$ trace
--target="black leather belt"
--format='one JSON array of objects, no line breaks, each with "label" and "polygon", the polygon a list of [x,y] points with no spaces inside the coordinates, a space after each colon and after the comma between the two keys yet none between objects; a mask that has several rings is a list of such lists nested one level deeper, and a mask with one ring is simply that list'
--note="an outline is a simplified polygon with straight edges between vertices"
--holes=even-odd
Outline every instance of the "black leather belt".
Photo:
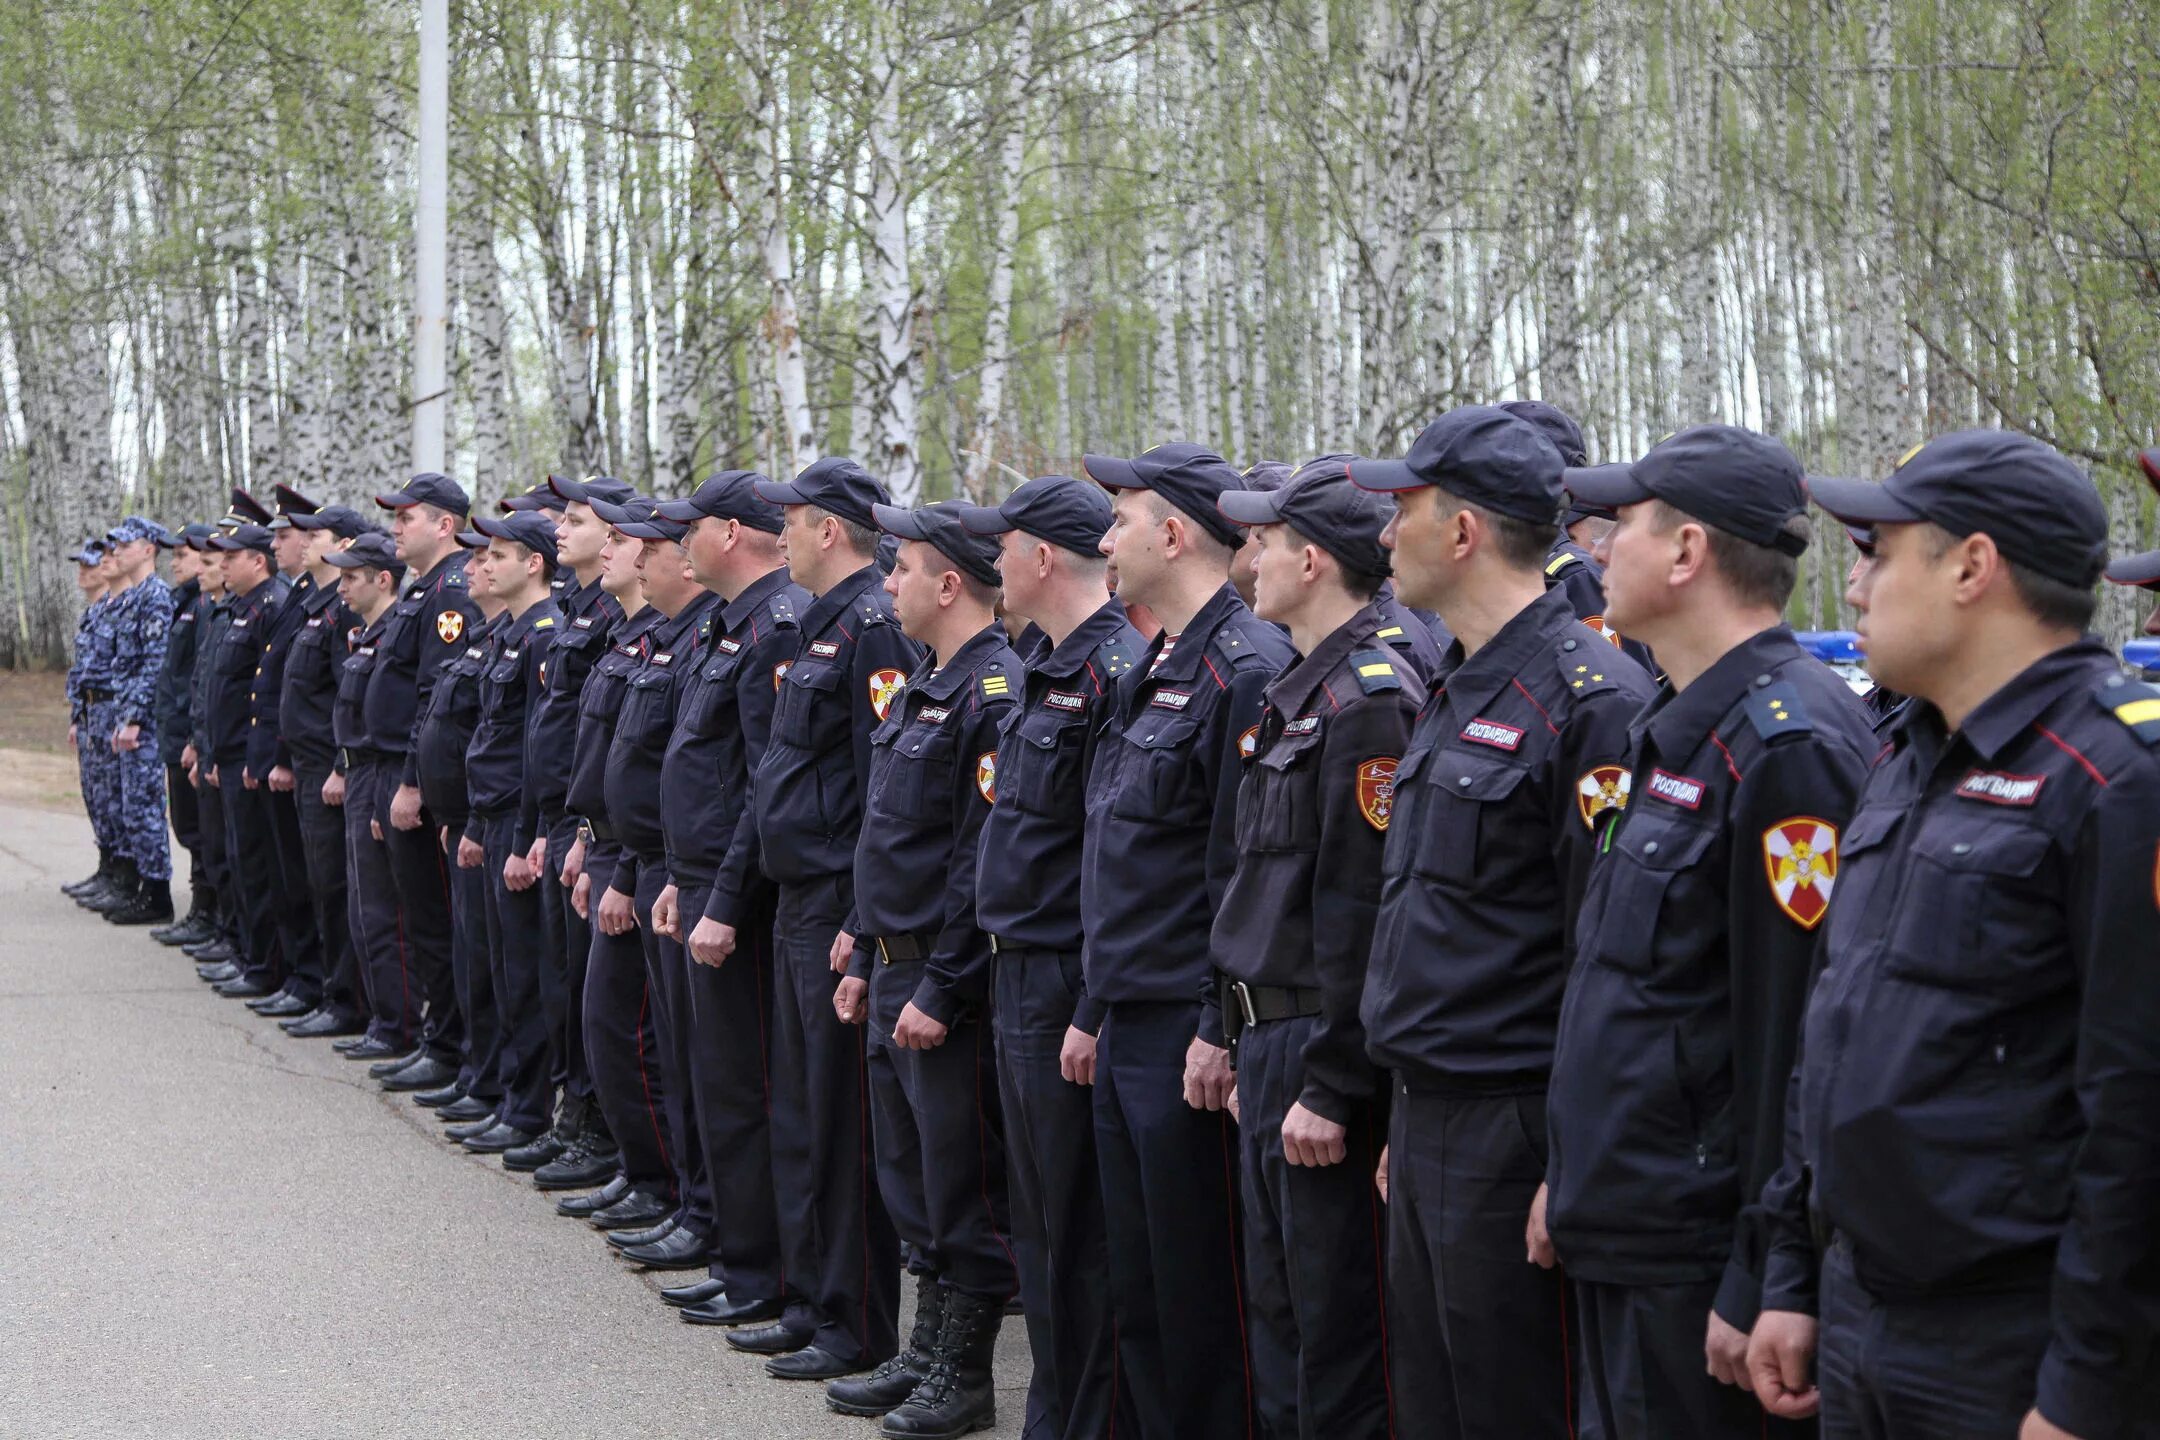
[{"label": "black leather belt", "polygon": [[84,686],[80,692],[84,700],[89,703],[102,703],[110,701],[116,698],[117,694],[115,690]]},{"label": "black leather belt", "polygon": [[877,945],[881,962],[887,964],[925,960],[930,953],[934,939],[903,935],[890,937],[878,936]]},{"label": "black leather belt", "polygon": [[1263,1022],[1321,1015],[1321,990],[1311,987],[1289,987],[1253,985],[1226,977],[1224,982],[1225,1012],[1234,1005],[1239,1017],[1247,1027]]},{"label": "black leather belt", "polygon": [[357,746],[340,746],[337,752],[338,769],[348,770],[357,765],[382,763],[388,756],[388,752]]}]

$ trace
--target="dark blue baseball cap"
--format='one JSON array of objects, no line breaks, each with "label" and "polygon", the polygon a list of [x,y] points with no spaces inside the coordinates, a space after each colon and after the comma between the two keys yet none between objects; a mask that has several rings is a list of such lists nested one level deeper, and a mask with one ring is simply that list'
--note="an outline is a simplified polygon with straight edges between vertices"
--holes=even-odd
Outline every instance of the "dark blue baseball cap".
[{"label": "dark blue baseball cap", "polygon": [[889,534],[882,534],[874,551],[872,563],[881,577],[891,575],[896,567],[901,542],[898,537]]},{"label": "dark blue baseball cap", "polygon": [[341,539],[349,540],[379,529],[359,512],[347,506],[332,504],[310,513],[295,513],[290,519],[295,528],[311,531],[327,529]]},{"label": "dark blue baseball cap", "polygon": [[683,540],[689,531],[687,525],[667,519],[657,514],[656,502],[649,497],[634,495],[620,505],[596,498],[586,501],[600,519],[622,534],[641,540]]},{"label": "dark blue baseball cap", "polygon": [[760,479],[754,482],[756,493],[768,502],[779,505],[807,504],[817,507],[871,529],[878,528],[873,507],[890,504],[892,498],[884,485],[856,462],[840,457],[827,457],[813,462],[789,482]]},{"label": "dark blue baseball cap", "polygon": [[113,545],[147,540],[163,548],[169,548],[171,541],[170,533],[161,524],[139,515],[130,515],[106,534],[105,539]]},{"label": "dark blue baseball cap", "polygon": [[1580,502],[1611,509],[1655,498],[1708,525],[1753,544],[1798,557],[1808,547],[1805,539],[1784,529],[1788,521],[1804,513],[1808,499],[1802,466],[1786,447],[1772,437],[1729,425],[1702,425],[1683,430],[1661,441],[1637,461],[1567,470],[1567,491]]},{"label": "dark blue baseball cap", "polygon": [[466,529],[455,532],[453,538],[457,545],[468,550],[484,550],[489,543],[489,537],[477,529]]},{"label": "dark blue baseball cap", "polygon": [[462,516],[470,513],[470,496],[457,482],[437,472],[425,472],[413,475],[399,491],[376,494],[376,502],[385,508],[400,509],[422,504],[432,505],[444,511]]},{"label": "dark blue baseball cap", "polygon": [[2110,563],[2104,571],[2105,578],[2113,583],[2150,589],[2160,589],[2160,549],[2121,557]]},{"label": "dark blue baseball cap", "polygon": [[1844,527],[1849,538],[1855,547],[1862,555],[1872,558],[1875,552],[1875,535],[1870,527],[1848,525]]},{"label": "dark blue baseball cap", "polygon": [[194,521],[175,531],[168,531],[165,537],[157,542],[164,549],[192,548],[201,549],[199,542],[204,542],[216,532],[214,526]]},{"label": "dark blue baseball cap", "polygon": [[1348,455],[1331,455],[1312,460],[1299,467],[1278,489],[1226,491],[1217,502],[1225,515],[1238,524],[1254,526],[1283,523],[1333,556],[1351,573],[1372,577],[1387,577],[1391,572],[1390,557],[1379,540],[1391,517],[1391,507],[1374,492],[1360,487],[1349,479]]},{"label": "dark blue baseball cap", "polygon": [[615,477],[600,475],[587,476],[582,481],[551,475],[547,483],[552,490],[565,501],[592,505],[597,501],[620,506],[632,500],[636,493],[632,485]]},{"label": "dark blue baseball cap", "polygon": [[2106,566],[2107,513],[2089,476],[2056,449],[2028,435],[2002,430],[1969,430],[1938,437],[1914,448],[1882,483],[1820,476],[1810,483],[1814,501],[1846,525],[1929,522],[1959,538],[1986,533],[2006,558],[2044,576],[2081,588],[2091,587]]},{"label": "dark blue baseball cap", "polygon": [[777,535],[781,531],[785,515],[777,505],[758,494],[758,484],[769,479],[757,471],[724,470],[707,478],[688,498],[660,503],[656,508],[661,519],[688,524],[699,518],[732,519],[750,528]]},{"label": "dark blue baseball cap", "polygon": [[108,551],[105,542],[99,538],[90,538],[66,557],[83,566],[91,566],[101,563]]},{"label": "dark blue baseball cap", "polygon": [[1395,493],[1431,485],[1484,509],[1535,524],[1555,524],[1561,511],[1563,459],[1541,428],[1498,406],[1466,406],[1447,412],[1429,424],[1413,442],[1405,456],[1397,460],[1351,459],[1347,471],[1355,484],[1367,490]]},{"label": "dark blue baseball cap", "polygon": [[1586,442],[1578,422],[1563,411],[1543,400],[1516,400],[1503,402],[1497,407],[1531,423],[1541,430],[1560,454],[1565,465],[1579,467],[1587,465]]},{"label": "dark blue baseball cap", "polygon": [[371,531],[355,538],[342,547],[331,551],[323,558],[332,566],[343,569],[371,568],[386,571],[394,577],[402,577],[406,569],[405,563],[397,556],[394,542],[390,536],[378,531]]},{"label": "dark blue baseball cap", "polygon": [[210,540],[211,546],[224,552],[256,551],[266,555],[271,554],[273,549],[273,533],[267,526],[255,524],[242,524]]},{"label": "dark blue baseball cap", "polygon": [[873,515],[880,530],[889,535],[930,544],[964,573],[995,589],[1002,583],[997,565],[998,546],[995,540],[969,530],[961,521],[962,503],[946,500],[912,509],[884,504],[873,505]]},{"label": "dark blue baseball cap", "polygon": [[1242,475],[1217,453],[1193,442],[1171,442],[1151,448],[1138,457],[1126,458],[1089,454],[1083,455],[1083,469],[1088,478],[1109,489],[1146,489],[1156,493],[1222,543],[1236,550],[1245,541],[1242,532],[1223,516],[1216,503],[1223,492],[1244,488]]},{"label": "dark blue baseball cap", "polygon": [[504,513],[534,511],[562,512],[568,501],[553,487],[554,476],[515,494],[503,496],[497,503],[499,511]]},{"label": "dark blue baseball cap", "polygon": [[1277,460],[1263,459],[1253,463],[1244,470],[1241,477],[1245,489],[1259,491],[1278,489],[1289,480],[1296,468],[1288,463]]},{"label": "dark blue baseball cap", "polygon": [[552,520],[544,513],[536,511],[520,511],[497,517],[479,516],[474,519],[474,528],[487,537],[515,542],[543,556],[552,565],[557,562],[557,532]]},{"label": "dark blue baseball cap", "polygon": [[1051,475],[1026,480],[995,507],[963,505],[959,511],[961,522],[973,534],[994,537],[1016,529],[1084,556],[1098,557],[1100,543],[1113,521],[1112,507],[1104,488],[1072,477]]}]

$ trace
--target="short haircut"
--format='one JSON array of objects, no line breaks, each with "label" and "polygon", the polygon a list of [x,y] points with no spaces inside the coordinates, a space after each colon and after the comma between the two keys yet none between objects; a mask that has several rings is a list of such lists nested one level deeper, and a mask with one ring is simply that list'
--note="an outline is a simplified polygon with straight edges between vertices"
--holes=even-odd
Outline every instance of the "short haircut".
[{"label": "short haircut", "polygon": [[882,536],[878,530],[819,506],[811,505],[810,509],[815,520],[831,518],[839,522],[844,536],[855,551],[866,559],[874,556]]},{"label": "short haircut", "polygon": [[1002,598],[1001,589],[953,567],[961,582],[962,593],[970,599],[987,607],[995,608],[1001,604]]},{"label": "short haircut", "polygon": [[440,506],[422,501],[411,507],[424,513],[430,521],[436,521],[445,516],[458,523],[460,529],[465,528],[466,517]]},{"label": "short haircut", "polygon": [[1165,520],[1174,515],[1182,521],[1186,529],[1188,544],[1200,554],[1214,557],[1226,572],[1241,545],[1225,545],[1196,518],[1174,505],[1159,493],[1149,489],[1147,496],[1151,513],[1157,521]]},{"label": "short haircut", "polygon": [[1436,487],[1438,499],[1447,515],[1466,510],[1476,515],[1492,536],[1496,553],[1505,564],[1516,570],[1542,569],[1561,533],[1557,520],[1541,523],[1499,513],[1461,497],[1442,487]]},{"label": "short haircut", "polygon": [[[1700,523],[1706,532],[1711,560],[1738,602],[1749,607],[1785,610],[1797,583],[1799,557],[1768,546],[1755,544],[1660,500],[1654,500],[1656,529],[1668,531],[1683,523]],[[1781,526],[1781,532],[1800,541],[1802,549],[1813,537],[1812,525],[1805,512],[1788,518]]]},{"label": "short haircut", "polygon": [[[2040,623],[2049,627],[2082,632],[2089,629],[2097,607],[2097,596],[2092,585],[2081,587],[2041,573],[2003,556],[2004,562],[2019,600]],[[1927,526],[1929,558],[1938,558],[1962,538],[1930,522]]]}]

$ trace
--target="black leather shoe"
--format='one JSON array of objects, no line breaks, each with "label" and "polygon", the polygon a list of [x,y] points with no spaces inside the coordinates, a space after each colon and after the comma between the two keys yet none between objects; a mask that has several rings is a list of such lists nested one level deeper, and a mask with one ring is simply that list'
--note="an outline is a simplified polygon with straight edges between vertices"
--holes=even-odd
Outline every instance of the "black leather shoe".
[{"label": "black leather shoe", "polygon": [[493,1117],[495,1104],[483,1097],[468,1094],[435,1109],[437,1118],[447,1124],[453,1125],[467,1123]]},{"label": "black leather shoe", "polygon": [[528,1144],[535,1138],[532,1131],[501,1123],[476,1135],[463,1138],[460,1143],[470,1152],[478,1154],[499,1154],[518,1146]]},{"label": "black leather shoe", "polygon": [[338,1015],[334,1012],[319,1009],[293,1020],[280,1022],[281,1028],[296,1038],[310,1039],[318,1038],[354,1036],[364,1034],[365,1026],[359,1020]]},{"label": "black leather shoe", "polygon": [[492,1107],[487,1115],[473,1121],[447,1125],[443,1133],[446,1139],[452,1143],[461,1143],[467,1139],[479,1136],[497,1128],[499,1122]]},{"label": "black leather shoe", "polygon": [[502,1163],[505,1169],[517,1173],[532,1173],[562,1155],[567,1147],[564,1141],[552,1132],[540,1136],[529,1144],[504,1152]]},{"label": "black leather shoe", "polygon": [[363,1035],[357,1044],[342,1052],[346,1059],[356,1061],[375,1061],[405,1053],[402,1047],[383,1040],[378,1037]]},{"label": "black leather shoe", "polygon": [[236,958],[237,952],[223,935],[213,931],[205,939],[182,946],[183,952],[199,962],[213,963]]},{"label": "black leather shoe", "polygon": [[246,999],[269,995],[273,991],[268,987],[243,975],[220,983],[214,987],[215,993],[226,998],[237,998]]},{"label": "black leather shoe", "polygon": [[612,1248],[623,1250],[633,1246],[650,1244],[661,1240],[678,1228],[680,1221],[676,1214],[672,1213],[651,1226],[618,1228],[605,1237]]},{"label": "black leather shoe", "polygon": [[730,1348],[746,1353],[770,1356],[778,1356],[802,1350],[808,1346],[814,1334],[781,1322],[735,1329],[723,1336]]},{"label": "black leather shoe", "polygon": [[381,1080],[429,1058],[424,1048],[416,1047],[400,1053],[392,1058],[370,1066],[369,1073],[370,1078]]},{"label": "black leather shoe", "polygon": [[[682,1305],[679,1316],[688,1323],[703,1325],[743,1326],[769,1323],[778,1320],[784,1312],[784,1304],[777,1299],[742,1302],[731,1302],[721,1293],[707,1300]],[[661,1298],[666,1299],[668,1292],[663,1290]],[[707,1283],[718,1285],[718,1280]]]},{"label": "black leather shoe", "polygon": [[458,1077],[457,1066],[424,1055],[421,1060],[380,1077],[382,1089],[393,1094],[431,1090],[453,1083]]},{"label": "black leather shoe", "polygon": [[623,1259],[645,1270],[681,1270],[702,1268],[710,1259],[711,1243],[708,1237],[688,1226],[678,1226],[667,1235],[651,1243],[624,1247],[620,1252]]},{"label": "black leather shoe", "polygon": [[616,1203],[629,1193],[630,1185],[627,1176],[617,1173],[598,1190],[585,1195],[567,1196],[556,1203],[557,1213],[570,1218],[585,1218]]},{"label": "black leather shoe", "polygon": [[[844,1359],[820,1346],[813,1345],[771,1358],[764,1367],[767,1374],[773,1378],[789,1380],[825,1381],[860,1372],[871,1368],[861,1359]],[[729,1341],[744,1331],[729,1332]]]},{"label": "black leather shoe", "polygon": [[424,1108],[439,1109],[463,1098],[466,1092],[456,1078],[439,1087],[418,1092],[413,1095],[413,1103]]},{"label": "black leather shoe", "polygon": [[651,1226],[673,1213],[674,1204],[657,1192],[640,1189],[630,1189],[618,1200],[587,1217],[592,1225],[603,1230],[632,1229]]},{"label": "black leather shoe", "polygon": [[676,1286],[663,1287],[659,1293],[664,1304],[680,1308],[705,1305],[724,1302],[725,1281],[709,1276],[705,1279]]},{"label": "black leather shoe", "polygon": [[244,972],[236,961],[228,960],[219,962],[198,964],[197,969],[198,978],[212,985],[226,983],[239,978]]},{"label": "black leather shoe", "polygon": [[534,1173],[534,1186],[543,1191],[578,1190],[605,1183],[616,1174],[620,1155],[611,1147],[604,1152],[594,1150],[582,1142],[573,1146],[558,1157],[540,1166]]},{"label": "black leather shoe", "polygon": [[312,1012],[315,1007],[313,1003],[301,996],[288,991],[283,994],[261,1002],[249,1002],[249,1008],[268,1018],[279,1019],[298,1017]]}]

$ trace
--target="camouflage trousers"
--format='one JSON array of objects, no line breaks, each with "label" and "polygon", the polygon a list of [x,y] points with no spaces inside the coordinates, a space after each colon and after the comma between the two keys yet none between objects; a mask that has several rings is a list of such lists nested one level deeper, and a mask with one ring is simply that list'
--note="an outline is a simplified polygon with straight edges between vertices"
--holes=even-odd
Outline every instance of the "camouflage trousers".
[{"label": "camouflage trousers", "polygon": [[111,750],[110,737],[117,705],[109,701],[86,703],[76,725],[76,746],[81,794],[100,850],[123,854],[119,823],[119,757]]},{"label": "camouflage trousers", "polygon": [[[85,759],[84,792],[100,842],[135,863],[144,879],[168,882],[171,876],[170,835],[166,816],[165,769],[158,757],[157,735],[151,726],[141,728],[137,749],[115,753],[109,740],[118,723],[118,703],[106,702],[90,705],[90,720],[79,733],[86,743],[78,751],[98,751],[94,763]],[[101,809],[105,816],[104,829],[98,829]],[[97,790],[93,791],[92,773],[97,773]]]}]

